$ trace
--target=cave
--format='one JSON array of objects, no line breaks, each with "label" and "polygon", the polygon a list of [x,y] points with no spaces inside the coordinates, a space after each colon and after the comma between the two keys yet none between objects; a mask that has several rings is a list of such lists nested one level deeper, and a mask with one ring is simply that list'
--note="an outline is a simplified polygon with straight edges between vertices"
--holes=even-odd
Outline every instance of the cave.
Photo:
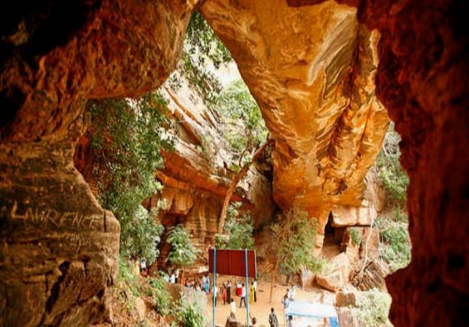
[{"label": "cave", "polygon": [[[73,164],[74,149],[85,130],[88,118],[83,114],[87,99],[139,96],[161,85],[175,68],[181,53],[184,34],[192,12],[199,9],[231,52],[255,98],[263,109],[267,124],[278,137],[274,155],[274,200],[283,210],[293,201],[321,204],[307,208],[327,228],[330,207],[321,205],[332,198],[350,202],[363,189],[353,176],[363,176],[375,158],[377,149],[371,146],[381,139],[389,116],[401,136],[402,164],[411,179],[408,194],[409,230],[412,242],[412,260],[409,266],[388,277],[386,282],[393,299],[390,317],[395,326],[442,326],[465,325],[469,298],[469,220],[465,218],[469,209],[469,150],[469,111],[468,36],[463,10],[457,1],[446,0],[425,3],[415,0],[395,1],[343,0],[283,0],[265,10],[262,3],[238,5],[227,0],[187,1],[74,1],[69,3],[44,0],[39,2],[21,1],[2,10],[0,24],[1,43],[0,103],[2,114],[0,131],[0,326],[84,326],[109,320],[108,292],[117,277],[120,227],[112,212],[102,209],[88,184]],[[290,52],[273,52],[267,47],[255,47],[262,39],[255,29],[288,26],[285,32],[301,34],[312,26],[326,26],[313,14],[317,11],[335,18],[353,17],[358,41],[337,34],[324,53],[331,56],[345,42],[365,42],[352,50],[345,50],[338,58],[358,58],[370,48],[365,45],[375,44],[374,61],[379,62],[373,72],[367,71],[370,62],[365,60],[361,68],[333,71],[333,75],[312,68],[311,76],[324,76],[324,85],[335,85],[340,76],[351,76],[348,83],[340,83],[342,95],[364,96],[366,102],[375,96],[383,104],[364,143],[343,115],[340,133],[335,134],[330,158],[315,152],[325,164],[312,167],[318,177],[325,166],[331,175],[327,182],[312,185],[311,193],[301,194],[300,185],[291,185],[293,175],[303,172],[307,164],[299,154],[302,147],[310,149],[311,140],[306,137],[296,144],[294,138],[319,122],[307,120],[298,106],[302,92],[311,91],[292,79],[275,80],[264,62],[272,63],[281,72],[296,73],[279,59],[299,56],[311,46],[291,39]],[[335,176],[343,170],[337,162],[342,149],[351,149],[358,143],[365,145],[348,179]],[[287,15],[294,7],[311,13],[292,20]],[[325,101],[332,96],[325,87],[313,90]],[[354,81],[362,82],[363,89],[354,89]],[[272,23],[256,25],[256,18]],[[284,112],[281,108],[292,108],[298,111]],[[298,60],[303,69],[309,62]],[[335,17],[332,8],[341,7]],[[353,25],[340,25],[345,30]],[[302,127],[292,132],[291,126]],[[352,144],[344,148],[336,144]],[[320,197],[314,192],[324,190]]]}]

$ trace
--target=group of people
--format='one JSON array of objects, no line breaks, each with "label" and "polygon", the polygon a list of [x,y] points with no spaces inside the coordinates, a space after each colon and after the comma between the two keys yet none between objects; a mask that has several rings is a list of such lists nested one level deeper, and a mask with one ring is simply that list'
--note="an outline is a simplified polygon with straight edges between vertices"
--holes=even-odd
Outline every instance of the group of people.
[{"label": "group of people", "polygon": [[[239,280],[235,281],[236,285],[236,290],[235,292],[236,296],[240,297],[240,301],[239,306],[241,309],[243,302],[245,307],[248,305],[246,301],[248,297],[249,303],[257,302],[257,280],[253,281],[250,288],[249,292],[249,296],[247,296],[247,292],[246,289],[245,284]],[[235,306],[234,301],[232,297],[232,292],[233,286],[231,280],[221,283],[221,298],[223,302],[223,305],[229,303],[232,307]],[[217,302],[218,292],[218,287],[216,286],[214,287],[215,301],[215,306]]]},{"label": "group of people", "polygon": [[192,280],[188,278],[185,278],[184,285],[185,287],[209,294],[210,292],[210,277],[208,274],[203,276],[201,280],[198,276],[195,276]]}]

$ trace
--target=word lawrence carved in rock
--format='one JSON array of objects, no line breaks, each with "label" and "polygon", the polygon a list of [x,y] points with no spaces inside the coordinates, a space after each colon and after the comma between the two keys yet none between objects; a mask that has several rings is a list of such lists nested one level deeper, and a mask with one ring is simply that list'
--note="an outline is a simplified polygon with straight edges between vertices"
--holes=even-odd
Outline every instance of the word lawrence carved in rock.
[{"label": "word lawrence carved in rock", "polygon": [[50,208],[37,208],[29,207],[22,213],[19,212],[17,202],[15,201],[10,211],[6,207],[2,207],[1,214],[2,219],[7,218],[7,221],[14,222],[21,221],[34,224],[39,224],[45,227],[66,227],[88,229],[93,229],[96,220],[94,217],[86,216],[77,212],[64,212],[62,213]]}]

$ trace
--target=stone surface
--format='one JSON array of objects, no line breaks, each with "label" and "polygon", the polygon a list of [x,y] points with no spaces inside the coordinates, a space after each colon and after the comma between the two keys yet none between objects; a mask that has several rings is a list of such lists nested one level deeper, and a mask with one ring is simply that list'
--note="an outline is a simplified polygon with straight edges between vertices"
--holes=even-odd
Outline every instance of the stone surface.
[{"label": "stone surface", "polygon": [[377,45],[380,33],[372,32],[358,22],[356,9],[330,1],[317,6],[292,8],[282,1],[272,1],[258,2],[246,1],[210,0],[201,7],[202,13],[232,54],[247,85],[260,106],[266,124],[276,141],[272,154],[274,170],[274,199],[283,210],[295,205],[308,209],[310,215],[320,219],[319,229],[324,228],[331,206],[337,204],[360,206],[365,185],[364,178],[379,151],[389,121],[385,109],[375,97],[374,79],[378,62]]},{"label": "stone surface", "polygon": [[[207,107],[195,91],[189,87],[185,80],[181,79],[181,86],[175,90],[168,85],[164,87],[165,94],[169,101],[169,109],[173,118],[177,118],[177,134],[175,150],[165,154],[165,168],[155,174],[164,186],[163,191],[153,196],[143,203],[148,209],[156,206],[159,200],[163,205],[160,214],[160,221],[167,228],[182,223],[191,234],[193,244],[201,251],[201,260],[198,264],[205,264],[207,260],[207,249],[213,245],[213,237],[218,231],[220,214],[224,198],[234,174],[226,168],[232,166],[232,159],[225,142],[217,127],[219,120],[217,114]],[[243,209],[249,210],[252,219],[256,228],[270,222],[274,215],[275,207],[272,197],[272,189],[271,182],[255,168],[257,164],[253,164],[246,177],[239,183],[231,200],[243,202]],[[163,235],[159,263],[164,265],[166,257],[171,248]]]},{"label": "stone surface", "polygon": [[40,143],[17,146],[0,144],[0,196],[1,200],[0,233],[0,326],[73,325],[85,325],[109,317],[107,298],[107,287],[113,284],[117,274],[117,267],[120,226],[111,212],[102,210],[84,180],[71,163],[72,149],[65,144],[53,144],[46,146]]},{"label": "stone surface", "polygon": [[116,96],[134,96],[142,94],[161,84],[175,67],[181,51],[184,34],[195,1],[141,1],[137,4],[128,0],[108,1],[46,1],[31,4],[20,1],[2,9],[0,23],[0,107],[2,111],[0,124],[0,326],[86,326],[109,319],[108,290],[116,278],[120,227],[113,215],[100,207],[87,184],[73,165],[73,153],[75,145],[85,126],[82,115],[86,99]]},{"label": "stone surface", "polygon": [[355,306],[356,303],[358,298],[358,292],[356,291],[339,291],[336,295],[336,306],[340,307],[349,306]]},{"label": "stone surface", "polygon": [[[385,281],[385,277],[391,274],[391,270],[386,263],[380,260],[374,259],[375,260],[368,261],[361,275],[359,271],[352,280],[352,284],[358,289],[362,291],[366,291],[374,289],[377,289],[384,292],[387,292]],[[361,266],[364,262],[360,262]]]},{"label": "stone surface", "polygon": [[335,257],[332,261],[328,263],[328,271],[327,271],[316,276],[316,280],[317,284],[326,289],[332,291],[337,292],[345,285],[349,282],[349,277],[351,272],[349,259],[345,253],[341,253],[341,254]]},{"label": "stone surface", "polygon": [[[450,326],[467,324],[467,308],[469,304],[469,219],[460,219],[469,213],[468,184],[469,152],[466,147],[469,142],[469,128],[468,117],[469,95],[467,91],[469,63],[466,59],[468,55],[469,41],[466,31],[466,17],[458,1],[436,1],[430,6],[417,0],[393,1],[351,1],[344,1],[360,8],[360,21],[381,33],[379,48],[380,62],[376,80],[378,97],[386,107],[401,137],[401,163],[408,173],[410,181],[408,193],[409,229],[412,245],[412,260],[409,266],[386,278],[387,286],[393,298],[390,317],[395,326]],[[287,0],[292,5],[312,5],[319,2],[312,0]]]}]

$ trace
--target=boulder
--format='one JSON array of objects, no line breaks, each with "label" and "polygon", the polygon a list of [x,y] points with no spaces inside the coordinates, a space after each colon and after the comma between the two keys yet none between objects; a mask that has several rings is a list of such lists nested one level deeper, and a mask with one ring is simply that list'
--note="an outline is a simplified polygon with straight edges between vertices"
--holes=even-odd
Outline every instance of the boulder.
[{"label": "boulder", "polygon": [[328,264],[328,268],[326,273],[321,274],[316,277],[317,284],[326,289],[335,292],[340,290],[343,286],[349,282],[350,271],[350,263],[346,253],[342,253],[337,256]]}]

